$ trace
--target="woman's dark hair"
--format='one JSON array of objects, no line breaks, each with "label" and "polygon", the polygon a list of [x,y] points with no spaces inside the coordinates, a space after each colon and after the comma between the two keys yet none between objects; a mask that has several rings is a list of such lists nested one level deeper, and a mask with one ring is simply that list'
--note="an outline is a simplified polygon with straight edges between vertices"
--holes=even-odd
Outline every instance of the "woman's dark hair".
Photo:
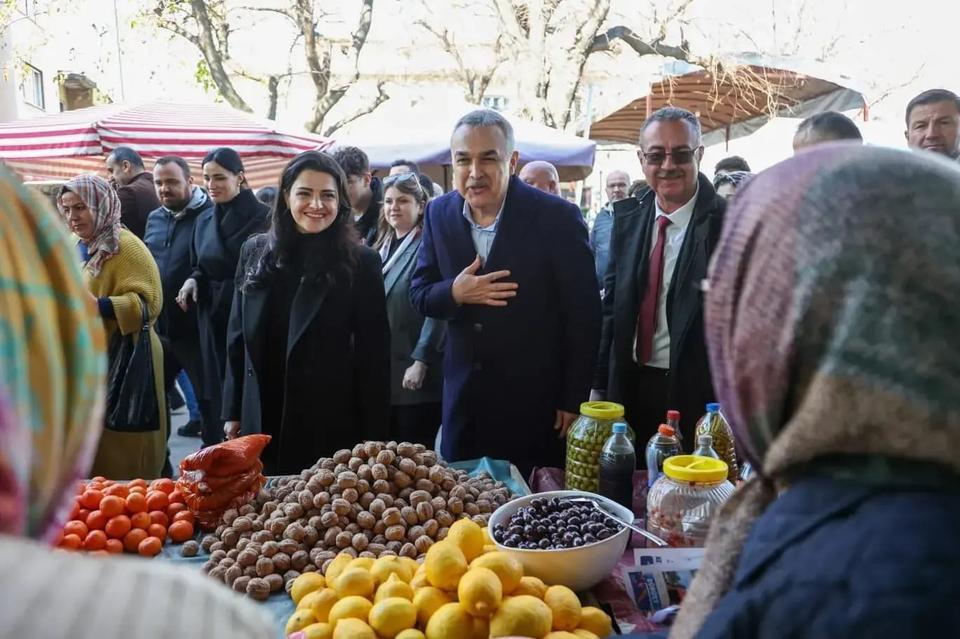
[{"label": "woman's dark hair", "polygon": [[317,151],[306,151],[294,157],[285,168],[281,176],[276,201],[272,211],[270,228],[256,263],[248,273],[243,284],[244,290],[267,284],[279,271],[287,269],[293,260],[298,259],[297,247],[303,235],[298,231],[287,201],[294,182],[304,170],[310,170],[331,175],[337,185],[338,203],[338,212],[332,224],[317,235],[320,240],[318,245],[312,246],[308,255],[304,256],[304,276],[316,280],[326,279],[331,284],[336,280],[350,282],[358,262],[358,252],[359,238],[350,218],[352,214],[346,189],[346,176],[336,161],[327,154]]},{"label": "woman's dark hair", "polygon": [[[424,216],[424,210],[429,200],[429,196],[421,184],[418,173],[401,173],[384,178],[383,182],[384,200],[388,188],[395,188],[399,191],[414,198],[421,208],[416,227],[422,227]],[[384,204],[379,216],[377,237],[373,245],[374,249],[380,249],[393,230],[387,221]]]},{"label": "woman's dark hair", "polygon": [[258,200],[272,209],[277,199],[278,191],[276,186],[267,186],[259,189],[256,193],[256,197]]},{"label": "woman's dark hair", "polygon": [[[201,168],[210,162],[215,162],[228,171],[236,175],[240,174],[244,172],[244,167],[239,153],[233,149],[228,147],[218,147],[209,151],[203,159],[201,163]],[[245,176],[242,176],[241,189],[249,189]]]}]

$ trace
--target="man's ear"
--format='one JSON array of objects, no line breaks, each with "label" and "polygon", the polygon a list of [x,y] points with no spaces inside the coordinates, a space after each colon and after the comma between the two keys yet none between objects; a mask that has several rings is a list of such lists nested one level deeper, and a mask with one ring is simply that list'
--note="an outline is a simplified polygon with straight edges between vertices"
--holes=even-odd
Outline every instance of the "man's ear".
[{"label": "man's ear", "polygon": [[132,173],[133,169],[132,165],[129,161],[125,160],[124,160],[121,165],[122,171],[125,173]]},{"label": "man's ear", "polygon": [[509,175],[516,175],[517,173],[519,161],[519,152],[515,150],[512,154],[510,159],[509,166]]}]

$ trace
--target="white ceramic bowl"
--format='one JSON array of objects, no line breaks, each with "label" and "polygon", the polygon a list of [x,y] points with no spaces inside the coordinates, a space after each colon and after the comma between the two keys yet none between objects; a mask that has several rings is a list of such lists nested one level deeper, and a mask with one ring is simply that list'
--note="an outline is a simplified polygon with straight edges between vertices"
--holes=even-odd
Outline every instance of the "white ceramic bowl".
[{"label": "white ceramic bowl", "polygon": [[[529,550],[507,547],[494,540],[499,550],[515,558],[523,564],[525,575],[538,577],[548,585],[565,585],[576,591],[588,589],[610,575],[623,555],[631,534],[630,529],[624,527],[618,533],[604,540],[571,549],[555,550]],[[506,527],[512,515],[535,499],[586,497],[594,500],[603,505],[607,511],[624,521],[633,523],[634,517],[632,511],[602,496],[587,492],[570,490],[544,492],[518,498],[499,507],[490,517],[487,527],[491,530],[498,524]]]}]

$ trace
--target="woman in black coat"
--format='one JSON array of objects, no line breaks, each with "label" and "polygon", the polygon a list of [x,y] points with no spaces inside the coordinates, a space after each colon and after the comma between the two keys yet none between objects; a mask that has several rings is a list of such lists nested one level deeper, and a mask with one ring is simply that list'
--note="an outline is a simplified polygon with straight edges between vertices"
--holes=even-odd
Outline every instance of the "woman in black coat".
[{"label": "woman in black coat", "polygon": [[202,396],[199,400],[204,423],[202,438],[204,447],[223,440],[219,417],[224,379],[226,334],[234,290],[234,277],[242,245],[249,237],[266,229],[269,209],[259,201],[246,183],[243,164],[238,153],[230,148],[220,147],[209,152],[202,162],[203,180],[215,207],[197,217],[191,249],[192,274],[184,283],[176,300],[185,312],[191,300],[197,304],[203,375]]},{"label": "woman in black coat", "polygon": [[383,208],[378,235],[374,245],[381,255],[387,301],[387,310],[391,333],[391,380],[390,439],[420,443],[432,449],[441,421],[442,379],[442,349],[447,322],[422,316],[413,306],[409,298],[410,279],[415,268],[420,247],[423,214],[429,197],[415,173],[403,173],[385,177]]},{"label": "woman in black coat", "polygon": [[390,342],[380,258],[376,252],[359,244],[352,223],[345,176],[337,163],[324,153],[309,151],[296,156],[283,171],[269,233],[253,237],[243,246],[236,276],[236,287],[227,338],[227,362],[223,407],[224,431],[227,437],[263,432],[273,438],[262,456],[267,474],[294,474],[314,464],[318,458],[368,439],[384,439],[387,432],[389,402]]}]

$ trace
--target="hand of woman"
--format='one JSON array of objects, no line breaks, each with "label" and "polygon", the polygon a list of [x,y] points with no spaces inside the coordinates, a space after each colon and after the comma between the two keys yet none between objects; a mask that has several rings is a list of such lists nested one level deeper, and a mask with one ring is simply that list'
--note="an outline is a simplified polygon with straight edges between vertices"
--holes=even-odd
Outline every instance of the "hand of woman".
[{"label": "hand of woman", "polygon": [[183,311],[187,311],[189,306],[189,302],[192,298],[193,303],[197,303],[198,286],[197,281],[192,278],[188,278],[184,283],[177,296],[176,300],[178,304]]},{"label": "hand of woman", "polygon": [[234,439],[238,437],[240,433],[240,421],[227,421],[224,425],[224,430],[225,438],[228,440]]},{"label": "hand of woman", "polygon": [[415,391],[421,388],[427,372],[428,367],[423,361],[415,361],[412,365],[406,369],[402,383],[402,387],[408,390]]}]

